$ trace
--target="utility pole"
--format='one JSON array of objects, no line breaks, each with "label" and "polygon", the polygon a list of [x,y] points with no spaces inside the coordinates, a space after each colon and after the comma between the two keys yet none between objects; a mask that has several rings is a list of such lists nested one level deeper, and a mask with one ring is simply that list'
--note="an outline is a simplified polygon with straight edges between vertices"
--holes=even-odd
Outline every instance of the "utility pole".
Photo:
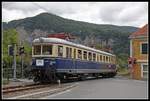
[{"label": "utility pole", "polygon": [[23,71],[24,73],[23,68],[23,61],[24,63],[23,58],[23,54],[21,54],[21,58],[22,64],[21,63],[22,71],[22,78],[24,78],[24,76]]},{"label": "utility pole", "polygon": [[19,49],[19,55],[21,55],[21,74],[23,79],[24,77],[24,73],[23,68],[24,70],[23,65],[24,61],[23,60],[24,48],[25,47],[21,45]]}]

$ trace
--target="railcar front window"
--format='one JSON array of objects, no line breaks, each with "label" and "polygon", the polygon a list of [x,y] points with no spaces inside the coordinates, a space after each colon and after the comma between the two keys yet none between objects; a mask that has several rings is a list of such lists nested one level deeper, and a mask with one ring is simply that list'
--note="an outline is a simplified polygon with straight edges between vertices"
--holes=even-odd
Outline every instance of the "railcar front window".
[{"label": "railcar front window", "polygon": [[43,52],[42,50],[43,55],[52,55],[52,45],[43,45],[43,50],[42,48]]},{"label": "railcar front window", "polygon": [[40,55],[41,53],[41,45],[35,45],[34,48],[33,52],[34,50],[34,55]]}]

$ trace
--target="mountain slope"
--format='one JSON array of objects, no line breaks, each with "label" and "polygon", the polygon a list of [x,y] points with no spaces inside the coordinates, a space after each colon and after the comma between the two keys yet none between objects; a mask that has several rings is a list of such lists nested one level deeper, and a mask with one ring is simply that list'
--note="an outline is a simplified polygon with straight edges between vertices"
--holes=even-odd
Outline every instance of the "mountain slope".
[{"label": "mountain slope", "polygon": [[66,19],[63,18],[52,14],[46,13],[42,13],[38,15],[33,17],[30,17],[23,19],[11,21],[7,24],[5,22],[4,29],[9,28],[15,28],[19,26],[24,26],[25,30],[27,30],[29,32],[33,32],[34,29],[39,29],[44,30],[50,32],[51,32],[51,30],[55,31],[56,32],[64,32],[62,31],[73,32],[80,31],[80,30],[84,32],[90,33],[89,31],[97,33],[95,32],[98,31],[119,31],[123,32],[130,33],[136,30],[137,29],[136,27],[124,26],[107,25],[103,24],[102,25],[89,23],[85,22],[77,21]]}]

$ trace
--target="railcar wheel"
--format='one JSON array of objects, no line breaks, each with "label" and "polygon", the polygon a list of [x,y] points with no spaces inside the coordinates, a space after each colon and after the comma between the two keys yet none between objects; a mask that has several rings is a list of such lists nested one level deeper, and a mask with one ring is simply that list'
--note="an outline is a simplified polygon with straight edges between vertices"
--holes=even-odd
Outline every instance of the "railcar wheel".
[{"label": "railcar wheel", "polygon": [[78,80],[81,81],[82,81],[86,80],[86,76],[83,74],[80,75]]},{"label": "railcar wheel", "polygon": [[36,77],[32,80],[36,83],[39,82],[40,78],[39,80],[39,77]]},{"label": "railcar wheel", "polygon": [[109,74],[102,74],[103,79],[104,78],[108,78],[109,76]]}]

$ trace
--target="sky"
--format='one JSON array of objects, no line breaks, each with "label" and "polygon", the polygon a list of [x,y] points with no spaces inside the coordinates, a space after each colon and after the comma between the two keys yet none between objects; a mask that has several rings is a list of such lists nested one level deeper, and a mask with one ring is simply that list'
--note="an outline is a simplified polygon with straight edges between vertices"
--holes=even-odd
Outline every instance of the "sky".
[{"label": "sky", "polygon": [[110,24],[122,26],[130,26],[141,27],[148,23],[148,2],[2,2],[2,21],[4,22],[8,22],[14,20],[22,19],[28,17],[32,17],[44,12],[46,12],[54,14],[60,16],[64,18],[80,21],[81,21],[98,24]]}]

